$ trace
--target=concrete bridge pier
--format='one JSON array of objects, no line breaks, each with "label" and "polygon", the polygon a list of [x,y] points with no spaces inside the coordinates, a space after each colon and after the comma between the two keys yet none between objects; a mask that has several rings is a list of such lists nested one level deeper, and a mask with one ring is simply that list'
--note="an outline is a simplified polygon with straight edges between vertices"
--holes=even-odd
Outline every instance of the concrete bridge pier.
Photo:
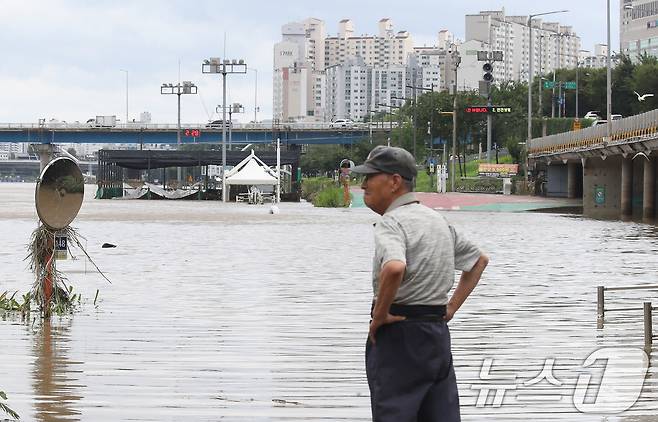
[{"label": "concrete bridge pier", "polygon": [[44,167],[52,160],[53,156],[53,144],[35,144],[35,148],[40,160],[40,171],[43,171]]},{"label": "concrete bridge pier", "polygon": [[628,221],[632,219],[632,199],[633,177],[633,162],[631,157],[627,156],[622,158],[621,163],[621,194],[620,192],[621,200],[621,220]]},{"label": "concrete bridge pier", "polygon": [[644,161],[643,184],[643,220],[647,222],[651,222],[655,220],[656,178],[655,165],[655,161],[652,157],[648,157]]},{"label": "concrete bridge pier", "polygon": [[581,197],[582,193],[582,176],[583,178],[582,169],[582,163],[578,162],[567,162],[567,197],[571,199]]}]

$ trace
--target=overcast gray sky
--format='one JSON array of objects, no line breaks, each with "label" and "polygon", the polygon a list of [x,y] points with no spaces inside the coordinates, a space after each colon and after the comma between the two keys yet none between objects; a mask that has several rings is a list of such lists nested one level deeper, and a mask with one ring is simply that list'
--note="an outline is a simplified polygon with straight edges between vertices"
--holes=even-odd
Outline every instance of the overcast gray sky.
[{"label": "overcast gray sky", "polygon": [[[571,12],[555,16],[555,20],[572,26],[581,37],[583,49],[592,50],[594,43],[606,43],[606,0],[554,0],[543,5],[523,0],[483,1],[371,1],[323,1],[301,0],[272,2],[208,0],[132,0],[0,0],[0,80],[2,87],[0,98],[0,122],[35,122],[40,118],[83,121],[96,115],[115,115],[125,120],[125,69],[129,71],[129,117],[137,119],[141,111],[151,111],[154,122],[176,122],[176,96],[161,96],[159,88],[163,82],[177,82],[180,62],[181,80],[191,80],[199,86],[199,95],[182,97],[182,122],[205,122],[221,101],[220,76],[201,74],[201,62],[208,57],[223,57],[224,37],[226,32],[226,57],[244,58],[248,66],[258,70],[258,91],[259,119],[270,118],[272,109],[272,47],[280,38],[280,27],[286,22],[315,17],[326,21],[328,34],[336,34],[339,19],[353,19],[357,34],[376,33],[378,20],[384,17],[392,18],[395,30],[410,30],[416,45],[432,44],[439,30],[448,29],[459,38],[464,38],[464,15],[504,8],[509,16],[563,9]],[[253,119],[255,73],[228,76],[229,102],[241,102],[249,113],[238,117],[241,122]],[[619,32],[619,0],[611,1],[612,47],[617,51]]]}]

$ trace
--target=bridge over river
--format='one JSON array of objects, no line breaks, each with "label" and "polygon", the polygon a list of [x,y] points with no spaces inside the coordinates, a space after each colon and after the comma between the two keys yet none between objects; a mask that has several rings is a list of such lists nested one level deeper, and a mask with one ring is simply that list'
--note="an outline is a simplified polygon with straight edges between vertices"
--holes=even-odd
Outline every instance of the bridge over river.
[{"label": "bridge over river", "polygon": [[[123,124],[110,127],[100,127],[76,123],[55,122],[43,124],[19,123],[0,123],[0,143],[97,143],[120,144],[177,144],[177,126],[173,124],[155,124],[133,123]],[[394,125],[374,122],[370,124],[355,124],[348,127],[334,127],[329,123],[317,123],[264,124],[260,123],[250,124],[231,124],[231,130],[227,132],[227,141],[236,144],[246,144],[269,143],[280,137],[282,144],[352,144],[369,137],[372,133],[391,131]],[[222,143],[222,126],[207,124],[183,124],[181,128],[181,143]]]},{"label": "bridge over river", "polygon": [[656,158],[658,147],[658,109],[652,111],[581,130],[532,139],[528,149],[529,166],[536,174],[544,171],[546,175],[548,196],[582,197],[584,215],[595,218],[628,219],[642,219],[646,221],[654,221],[656,216]]}]

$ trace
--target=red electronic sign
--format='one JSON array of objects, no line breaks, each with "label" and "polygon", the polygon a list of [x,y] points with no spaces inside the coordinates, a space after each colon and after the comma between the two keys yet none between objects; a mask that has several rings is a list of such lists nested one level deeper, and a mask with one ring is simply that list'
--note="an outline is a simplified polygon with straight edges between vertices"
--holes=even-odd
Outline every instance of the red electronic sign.
[{"label": "red electronic sign", "polygon": [[193,137],[197,138],[200,137],[201,133],[199,129],[185,129],[184,134],[187,137]]},{"label": "red electronic sign", "polygon": [[468,106],[470,107],[466,107],[465,112],[468,113],[485,113],[485,114],[489,112],[489,110],[487,106]]},{"label": "red electronic sign", "polygon": [[504,113],[511,113],[511,107],[503,106],[469,106],[465,108],[465,113],[475,113],[486,114],[491,113],[495,114]]}]

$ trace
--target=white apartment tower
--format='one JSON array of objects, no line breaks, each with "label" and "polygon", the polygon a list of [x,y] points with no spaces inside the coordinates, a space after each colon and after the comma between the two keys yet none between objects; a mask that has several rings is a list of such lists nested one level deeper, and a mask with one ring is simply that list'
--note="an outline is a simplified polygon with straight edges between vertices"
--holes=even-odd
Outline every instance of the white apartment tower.
[{"label": "white apartment tower", "polygon": [[324,56],[323,41],[325,37],[325,29],[323,21],[311,17],[301,22],[293,22],[282,26],[282,41],[274,45],[273,70],[273,117],[281,121],[300,121],[321,119],[322,109],[322,99],[317,99],[318,95],[322,96],[322,88],[318,89],[318,79],[324,67]]},{"label": "white apartment tower", "polygon": [[[476,40],[485,43],[489,49],[503,51],[504,61],[495,63],[494,68],[496,80],[527,81],[529,77],[529,31],[527,26],[528,16],[507,16],[504,9],[497,11],[482,11],[478,14],[466,15],[465,19],[466,35],[466,41]],[[575,34],[570,26],[563,26],[555,22],[544,22],[536,17],[532,22],[533,50],[533,76],[560,68],[575,68],[578,61],[580,49],[580,38]]]},{"label": "white apartment tower", "polygon": [[620,0],[620,51],[627,55],[636,63],[642,55],[658,56],[658,1],[654,0]]},{"label": "white apartment tower", "polygon": [[350,57],[361,57],[366,65],[371,66],[405,65],[409,54],[413,53],[413,43],[411,35],[406,31],[394,32],[392,21],[387,18],[379,20],[379,34],[375,36],[364,35],[360,36],[354,36],[354,26],[352,20],[346,19],[339,22],[339,32],[337,36],[325,38],[325,53],[326,67],[332,66],[343,63]]}]

